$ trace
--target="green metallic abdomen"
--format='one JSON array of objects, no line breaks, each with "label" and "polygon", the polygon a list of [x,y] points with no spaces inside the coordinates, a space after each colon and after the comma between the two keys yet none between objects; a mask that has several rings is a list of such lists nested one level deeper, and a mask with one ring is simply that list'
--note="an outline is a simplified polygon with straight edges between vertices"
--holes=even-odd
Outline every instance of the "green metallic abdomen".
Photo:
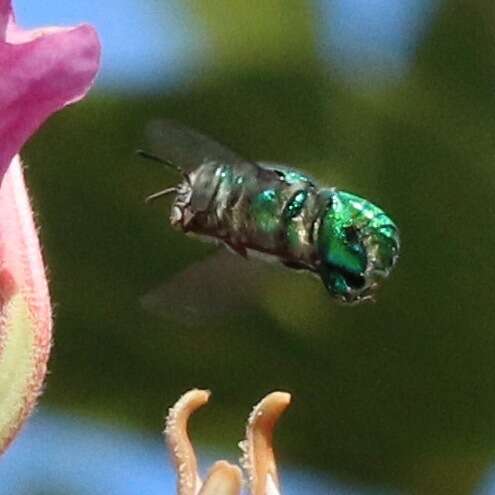
[{"label": "green metallic abdomen", "polygon": [[397,260],[399,249],[399,239],[398,230],[391,218],[378,207],[361,197],[342,191],[329,191],[329,206],[322,219],[318,234],[318,249],[322,262],[320,272],[327,289],[334,295],[347,302],[353,302],[367,296],[381,278],[387,277]]}]

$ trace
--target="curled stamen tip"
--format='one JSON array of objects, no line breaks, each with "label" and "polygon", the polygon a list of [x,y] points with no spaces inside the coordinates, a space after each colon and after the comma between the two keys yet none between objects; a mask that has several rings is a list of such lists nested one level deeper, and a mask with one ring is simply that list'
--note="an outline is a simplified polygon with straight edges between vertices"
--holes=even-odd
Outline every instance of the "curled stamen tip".
[{"label": "curled stamen tip", "polygon": [[276,391],[269,394],[260,401],[254,408],[249,418],[248,427],[254,428],[257,427],[265,426],[272,429],[280,416],[288,406],[291,400],[291,396],[289,393]]},{"label": "curled stamen tip", "polygon": [[177,469],[179,489],[179,495],[197,495],[201,486],[201,481],[198,474],[196,457],[188,435],[187,428],[189,418],[193,412],[208,402],[210,394],[208,390],[193,389],[185,393],[175,404],[169,411],[166,421],[166,425],[164,433]]},{"label": "curled stamen tip", "polygon": [[218,461],[212,467],[199,495],[240,495],[242,486],[242,473],[239,467],[231,464],[225,461]]},{"label": "curled stamen tip", "polygon": [[207,403],[211,394],[209,390],[192,389],[184,394],[175,404],[171,409],[170,407],[166,422],[165,434],[168,435],[170,431],[177,427],[177,422],[186,423],[192,413]]},{"label": "curled stamen tip", "polygon": [[240,462],[247,472],[252,494],[259,495],[278,494],[278,479],[276,463],[274,456],[272,443],[273,431],[278,420],[290,403],[291,394],[283,392],[273,392],[261,400],[254,408],[248,420],[246,432],[246,441],[241,443],[241,449],[245,452]]}]

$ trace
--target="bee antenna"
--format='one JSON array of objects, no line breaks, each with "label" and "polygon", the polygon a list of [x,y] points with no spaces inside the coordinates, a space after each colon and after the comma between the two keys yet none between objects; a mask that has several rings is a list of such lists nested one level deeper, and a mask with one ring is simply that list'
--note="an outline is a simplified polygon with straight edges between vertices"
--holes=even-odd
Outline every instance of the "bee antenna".
[{"label": "bee antenna", "polygon": [[168,160],[162,158],[158,156],[141,149],[135,150],[135,154],[143,158],[157,162],[165,165],[171,168],[172,168],[178,172],[181,173],[183,172],[182,168],[178,165],[175,164]]},{"label": "bee antenna", "polygon": [[168,195],[168,194],[177,193],[178,191],[176,187],[171,187],[169,188],[168,188],[153,194],[145,198],[145,203],[149,203],[152,202],[158,198]]}]

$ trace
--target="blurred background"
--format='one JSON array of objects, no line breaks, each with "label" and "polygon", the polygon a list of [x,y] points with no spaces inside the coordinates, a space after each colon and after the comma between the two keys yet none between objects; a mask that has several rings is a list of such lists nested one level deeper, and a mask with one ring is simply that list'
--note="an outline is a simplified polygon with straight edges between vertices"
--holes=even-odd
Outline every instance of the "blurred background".
[{"label": "blurred background", "polygon": [[[495,4],[490,0],[290,0],[183,2],[168,0],[15,1],[17,20],[23,27],[91,22],[103,38],[103,69],[91,97],[51,119],[26,147],[27,176],[38,217],[56,313],[55,343],[46,390],[38,413],[0,465],[0,494],[173,493],[173,476],[159,441],[165,410],[190,387],[209,387],[213,392],[212,403],[193,420],[193,437],[207,457],[236,459],[247,413],[264,394],[278,388],[293,393],[293,404],[281,423],[275,440],[286,493],[485,495],[495,493],[495,355],[494,316],[495,264],[493,260],[495,197]],[[146,145],[144,131],[150,119],[170,117],[210,134],[249,158],[289,163],[309,172],[321,182],[370,198],[389,212],[401,228],[402,250],[398,267],[378,293],[377,303],[345,308],[334,303],[316,278],[267,268],[253,284],[241,285],[228,267],[205,278],[203,286],[187,281],[217,249],[170,229],[167,201],[145,207],[143,197],[177,181],[174,174],[134,157],[133,150]],[[127,480],[127,492],[111,479]],[[222,283],[234,290],[217,291]]]}]

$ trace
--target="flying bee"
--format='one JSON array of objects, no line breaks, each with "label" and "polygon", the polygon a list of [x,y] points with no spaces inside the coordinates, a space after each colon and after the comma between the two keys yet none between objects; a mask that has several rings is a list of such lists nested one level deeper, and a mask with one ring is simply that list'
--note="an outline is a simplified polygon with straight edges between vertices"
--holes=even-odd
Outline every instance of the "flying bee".
[{"label": "flying bee", "polygon": [[170,121],[160,121],[152,127],[154,141],[160,145],[160,157],[138,150],[141,156],[158,161],[176,170],[183,177],[179,184],[150,195],[146,201],[152,201],[163,196],[174,195],[170,216],[171,225],[184,232],[219,241],[245,258],[257,254],[274,258],[288,268],[308,271],[320,277],[331,296],[344,303],[355,303],[370,299],[379,282],[387,277],[398,259],[399,249],[399,231],[393,220],[379,207],[359,196],[333,188],[321,187],[305,173],[286,166],[249,161],[209,138],[193,130]]}]

